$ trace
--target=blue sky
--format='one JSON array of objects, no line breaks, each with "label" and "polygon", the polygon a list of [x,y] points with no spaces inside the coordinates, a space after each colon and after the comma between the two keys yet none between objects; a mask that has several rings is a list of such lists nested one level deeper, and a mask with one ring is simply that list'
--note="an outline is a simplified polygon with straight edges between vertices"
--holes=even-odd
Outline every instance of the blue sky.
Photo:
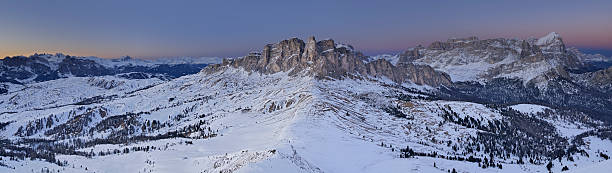
[{"label": "blue sky", "polygon": [[421,1],[389,1],[385,0],[369,1],[238,1],[234,0],[216,1],[192,1],[184,0],[172,1],[140,0],[120,1],[111,0],[99,1],[38,1],[0,1],[0,56],[27,55],[35,52],[62,53],[84,56],[117,57],[127,55],[138,57],[217,56],[222,57],[243,55],[250,51],[262,49],[263,45],[292,37],[305,38],[312,35],[320,39],[329,38],[352,45],[367,54],[392,53],[421,44],[425,45],[437,40],[445,40],[451,37],[477,36],[481,38],[492,38],[503,37],[518,38],[539,37],[553,31],[560,33],[568,45],[586,49],[612,50],[612,1]]}]

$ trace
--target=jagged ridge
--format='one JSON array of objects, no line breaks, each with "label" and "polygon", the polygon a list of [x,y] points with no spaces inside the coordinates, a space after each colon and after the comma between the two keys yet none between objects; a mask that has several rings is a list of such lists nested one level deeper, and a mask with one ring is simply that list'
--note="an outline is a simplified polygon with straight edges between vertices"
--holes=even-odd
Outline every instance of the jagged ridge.
[{"label": "jagged ridge", "polygon": [[337,44],[331,39],[317,42],[314,37],[310,37],[306,43],[299,39],[295,38],[284,40],[276,44],[267,44],[260,53],[252,53],[244,57],[230,60],[226,59],[220,64],[209,67],[203,70],[208,73],[214,72],[227,67],[242,68],[248,71],[254,71],[266,74],[289,71],[291,75],[304,71],[319,78],[366,77],[364,76],[381,77],[386,77],[397,83],[412,82],[421,85],[439,86],[451,84],[450,78],[447,74],[437,71],[430,67],[425,65],[417,65],[409,62],[401,63],[395,65],[385,60],[378,60],[370,62],[364,61],[368,58],[359,52],[355,52],[351,46],[347,45]]}]

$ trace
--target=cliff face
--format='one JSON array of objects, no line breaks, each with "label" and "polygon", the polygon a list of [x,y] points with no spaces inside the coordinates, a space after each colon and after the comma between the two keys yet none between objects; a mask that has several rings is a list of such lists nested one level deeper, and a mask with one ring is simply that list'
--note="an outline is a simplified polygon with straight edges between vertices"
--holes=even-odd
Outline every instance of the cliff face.
[{"label": "cliff face", "polygon": [[416,65],[409,62],[405,62],[394,65],[385,60],[378,60],[370,62],[365,61],[366,57],[362,54],[354,51],[351,45],[336,44],[333,40],[328,40],[316,41],[314,37],[310,37],[306,42],[296,38],[285,40],[275,44],[267,44],[260,53],[252,53],[247,56],[241,58],[230,60],[225,60],[220,64],[210,66],[204,69],[205,72],[210,73],[229,67],[238,68],[243,68],[248,71],[254,71],[266,74],[281,72],[288,72],[292,75],[302,72],[321,78],[331,77],[332,78],[342,78],[351,75],[356,75],[378,77],[385,77],[399,83],[410,82],[421,85],[439,86],[452,84],[448,75],[444,73],[436,71],[431,67],[424,65]]},{"label": "cliff face", "polygon": [[398,55],[398,62],[404,62],[431,66],[436,70],[441,71],[450,75],[453,81],[489,81],[495,78],[517,78],[527,83],[528,82],[541,83],[547,79],[542,76],[554,73],[561,75],[565,73],[564,69],[578,69],[584,66],[576,54],[566,49],[562,39],[558,34],[553,32],[539,39],[529,39],[525,40],[501,38],[481,40],[475,37],[452,39],[445,41],[436,41],[425,47],[418,47],[412,48]]},{"label": "cliff face", "polygon": [[612,67],[609,67],[609,68],[589,73],[588,75],[589,77],[587,78],[589,83],[591,84],[605,90],[610,93],[612,93]]}]

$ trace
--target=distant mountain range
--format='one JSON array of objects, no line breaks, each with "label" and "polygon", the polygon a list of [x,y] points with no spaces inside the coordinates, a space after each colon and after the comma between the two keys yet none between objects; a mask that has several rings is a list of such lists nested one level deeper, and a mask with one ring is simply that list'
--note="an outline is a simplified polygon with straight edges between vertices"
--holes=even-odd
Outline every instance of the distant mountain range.
[{"label": "distant mountain range", "polygon": [[8,82],[18,84],[47,81],[61,78],[72,77],[85,77],[94,76],[117,75],[127,78],[149,78],[153,77],[170,79],[189,74],[196,73],[209,64],[221,62],[221,58],[191,58],[187,57],[179,58],[164,58],[151,60],[137,59],[128,56],[116,59],[106,59],[94,57],[76,57],[57,53],[56,55],[48,54],[35,54],[27,57],[23,56],[8,57],[0,60],[0,82]]}]

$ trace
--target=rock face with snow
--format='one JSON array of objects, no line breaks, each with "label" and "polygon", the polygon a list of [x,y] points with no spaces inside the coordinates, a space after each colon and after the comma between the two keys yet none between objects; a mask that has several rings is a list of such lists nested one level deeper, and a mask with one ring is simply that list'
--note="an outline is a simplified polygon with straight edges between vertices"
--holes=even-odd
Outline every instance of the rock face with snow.
[{"label": "rock face with snow", "polygon": [[571,107],[591,114],[601,119],[612,120],[612,105],[610,85],[607,76],[606,66],[595,68],[586,60],[592,57],[581,53],[574,49],[566,49],[561,36],[553,32],[541,38],[523,40],[502,38],[481,40],[475,37],[452,39],[434,42],[426,47],[419,46],[408,50],[396,56],[391,62],[397,61],[397,64],[408,63],[434,67],[433,69],[449,74],[453,84],[440,89],[439,96],[446,99],[461,100],[502,104],[510,104],[518,102],[525,102],[549,105],[559,108]]},{"label": "rock face with snow", "polygon": [[593,71],[605,69],[608,67],[612,66],[612,57],[606,57],[600,54],[586,54],[582,52],[575,48],[568,48],[568,51],[570,51],[576,55],[577,55],[579,59],[587,65],[587,67],[584,71]]},{"label": "rock face with snow", "polygon": [[39,82],[69,77],[85,77],[111,75],[124,74],[129,76],[129,73],[139,73],[144,74],[135,77],[150,77],[173,78],[198,72],[209,63],[196,58],[178,58],[171,61],[167,59],[152,60],[147,60],[135,59],[128,57],[117,59],[105,59],[93,57],[76,57],[60,54],[53,55],[47,54],[36,54],[28,57],[19,56],[0,59],[0,82],[8,82],[17,84]]},{"label": "rock face with snow", "polygon": [[563,53],[566,51],[565,46],[561,37],[560,34],[559,34],[555,32],[551,32],[545,36],[536,40],[535,45],[539,46],[543,51],[553,53]]},{"label": "rock face with snow", "polygon": [[551,71],[559,70],[559,67],[574,69],[582,67],[583,63],[571,52],[566,51],[565,46],[560,36],[555,33],[551,33],[546,36],[539,39],[521,40],[504,38],[480,40],[475,37],[453,39],[443,42],[440,41],[434,42],[427,47],[415,47],[399,55],[400,62],[412,62],[412,63],[432,66],[434,69],[448,73],[453,81],[487,81],[497,77],[515,78],[519,78],[525,82],[531,82],[540,83],[536,78]]},{"label": "rock face with snow", "polygon": [[609,67],[609,68],[596,71],[592,72],[585,73],[578,75],[574,75],[574,78],[578,81],[586,83],[594,87],[594,88],[603,90],[604,93],[612,94],[612,66]]},{"label": "rock face with snow", "polygon": [[612,83],[612,67],[609,68],[604,70],[598,71],[597,71],[593,77],[593,81],[596,82],[603,84],[608,84]]},{"label": "rock face with snow", "polygon": [[395,65],[385,60],[378,60],[370,62],[363,62],[367,58],[360,53],[353,50],[351,46],[345,46],[338,44],[331,40],[316,41],[314,37],[310,37],[306,43],[299,39],[295,38],[284,40],[276,44],[270,44],[265,46],[260,54],[253,54],[240,58],[232,60],[225,60],[222,64],[214,65],[204,70],[209,73],[222,70],[228,67],[243,68],[248,71],[254,71],[269,74],[281,72],[288,72],[291,74],[296,74],[305,71],[314,76],[321,78],[331,77],[332,78],[342,78],[359,75],[364,76],[385,77],[399,83],[408,82],[413,82],[420,85],[438,86],[451,84],[449,76],[428,66],[422,65],[416,65],[409,62],[399,63]]},{"label": "rock face with snow", "polygon": [[588,67],[577,52],[567,51],[559,34],[551,33],[539,39],[520,40],[504,38],[481,40],[475,37],[453,39],[443,42],[434,42],[426,48],[421,46],[410,49],[396,56],[365,57],[349,48],[339,46],[331,40],[317,41],[311,36],[306,43],[296,38],[282,41],[276,44],[266,45],[261,53],[227,61],[203,70],[210,74],[228,68],[242,68],[246,70],[269,74],[284,72],[291,74],[299,74],[305,72],[320,79],[330,78],[334,79],[372,77],[389,79],[399,84],[408,83],[423,84],[439,88],[437,96],[443,99],[490,103],[495,104],[536,103],[560,109],[569,107],[590,114],[595,118],[607,121],[612,119],[612,107],[611,92],[606,70],[581,74],[573,73]]}]

